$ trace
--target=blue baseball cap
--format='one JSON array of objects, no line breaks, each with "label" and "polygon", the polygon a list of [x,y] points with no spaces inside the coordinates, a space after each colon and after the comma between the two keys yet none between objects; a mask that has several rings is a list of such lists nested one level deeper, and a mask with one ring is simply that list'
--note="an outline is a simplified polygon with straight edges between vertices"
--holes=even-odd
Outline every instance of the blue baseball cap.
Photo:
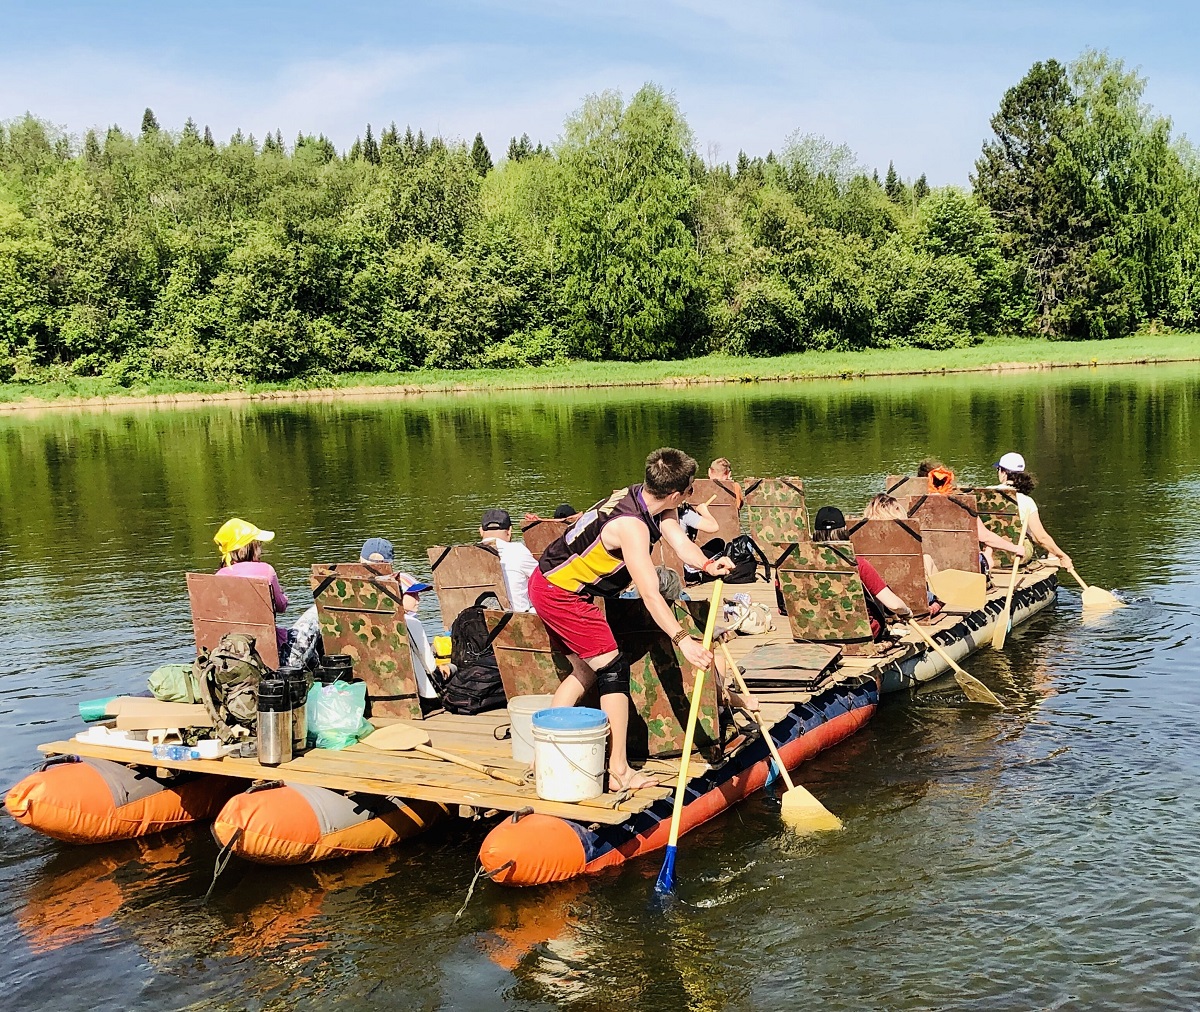
[{"label": "blue baseball cap", "polygon": [[394,549],[391,542],[383,538],[376,537],[369,539],[364,543],[360,552],[360,558],[365,561],[385,562],[391,564],[394,560]]}]

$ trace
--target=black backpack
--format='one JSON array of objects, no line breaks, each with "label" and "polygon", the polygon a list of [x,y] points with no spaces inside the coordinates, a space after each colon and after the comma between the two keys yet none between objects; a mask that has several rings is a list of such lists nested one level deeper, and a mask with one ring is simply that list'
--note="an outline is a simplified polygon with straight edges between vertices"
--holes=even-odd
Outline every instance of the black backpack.
[{"label": "black backpack", "polygon": [[454,669],[442,687],[442,704],[449,713],[471,715],[505,707],[507,703],[495,654],[485,621],[483,601],[491,594],[480,596],[475,605],[462,610],[451,626],[451,662]]}]

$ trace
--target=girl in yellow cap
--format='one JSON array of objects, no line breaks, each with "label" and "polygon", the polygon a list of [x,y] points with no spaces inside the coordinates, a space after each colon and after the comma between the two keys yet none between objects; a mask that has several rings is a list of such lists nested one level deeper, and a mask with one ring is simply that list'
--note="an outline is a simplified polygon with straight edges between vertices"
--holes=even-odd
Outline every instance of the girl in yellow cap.
[{"label": "girl in yellow cap", "polygon": [[[252,524],[239,518],[233,518],[224,523],[215,536],[214,541],[221,553],[222,565],[216,575],[260,579],[269,582],[274,610],[277,615],[286,611],[289,601],[281,587],[277,574],[272,566],[261,561],[262,543],[274,540],[275,532],[263,530]],[[277,641],[282,657],[288,641],[288,630],[277,626]]]}]

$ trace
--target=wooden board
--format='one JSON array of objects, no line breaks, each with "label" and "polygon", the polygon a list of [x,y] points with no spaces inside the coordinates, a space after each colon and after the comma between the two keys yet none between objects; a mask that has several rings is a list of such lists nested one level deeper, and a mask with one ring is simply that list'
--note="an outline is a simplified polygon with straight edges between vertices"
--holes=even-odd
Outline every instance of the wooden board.
[{"label": "wooden board", "polygon": [[523,542],[535,559],[539,560],[546,547],[566,533],[570,526],[565,521],[550,519],[541,519],[532,522],[522,527],[522,538]]},{"label": "wooden board", "polygon": [[197,655],[203,649],[211,650],[218,644],[222,636],[229,633],[241,633],[254,637],[256,650],[268,668],[275,670],[279,665],[275,615],[269,581],[259,579],[187,572],[186,577]]},{"label": "wooden board", "polygon": [[976,500],[973,495],[957,494],[953,495],[922,495],[908,498],[906,505],[908,516],[920,523],[925,554],[929,554],[939,569],[953,569],[976,573],[980,571]]},{"label": "wooden board", "polygon": [[885,494],[898,498],[923,495],[929,493],[929,482],[927,477],[920,477],[897,475],[888,475],[885,484]]},{"label": "wooden board", "polygon": [[502,611],[511,609],[498,552],[493,546],[481,544],[447,546],[432,546],[428,552],[435,590],[441,609],[443,623],[448,630],[461,611],[474,605],[481,596],[493,593],[499,601]]},{"label": "wooden board", "polygon": [[713,498],[708,507],[709,511],[720,526],[716,533],[701,532],[697,534],[696,543],[701,546],[715,538],[723,539],[727,544],[742,533],[742,525],[737,494],[731,482],[707,478],[697,478],[693,485],[693,492],[689,499],[689,503],[694,504],[704,503]]},{"label": "wooden board", "polygon": [[929,609],[924,562],[923,539],[921,524],[915,520],[855,520],[848,525],[848,533],[857,558],[864,559],[872,565],[891,589],[911,608],[918,618],[926,615]]}]

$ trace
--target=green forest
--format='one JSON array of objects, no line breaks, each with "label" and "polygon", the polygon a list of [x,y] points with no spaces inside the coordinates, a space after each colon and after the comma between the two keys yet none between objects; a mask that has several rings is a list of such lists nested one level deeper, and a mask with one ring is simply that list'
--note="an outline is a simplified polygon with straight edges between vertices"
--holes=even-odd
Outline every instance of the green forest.
[{"label": "green forest", "polygon": [[178,133],[162,127],[148,108],[137,137],[116,128],[76,138],[30,115],[0,125],[0,382],[34,383],[101,375],[127,386],[161,377],[234,383],[323,378],[335,373],[532,365],[557,361],[678,359],[715,352],[754,357],[812,350],[964,346],[991,335],[1033,335],[1072,340],[1194,329],[1200,324],[1200,164],[1196,150],[1143,101],[1145,80],[1107,53],[1085,52],[1074,63],[1040,62],[1001,97],[966,190],[862,167],[849,147],[797,131],[775,152],[716,165],[703,161],[674,97],[648,84],[627,101],[612,91],[587,98],[552,146],[516,137],[495,158],[480,135],[471,144],[370,125],[346,153],[323,137],[237,134],[223,143],[189,120]]}]

